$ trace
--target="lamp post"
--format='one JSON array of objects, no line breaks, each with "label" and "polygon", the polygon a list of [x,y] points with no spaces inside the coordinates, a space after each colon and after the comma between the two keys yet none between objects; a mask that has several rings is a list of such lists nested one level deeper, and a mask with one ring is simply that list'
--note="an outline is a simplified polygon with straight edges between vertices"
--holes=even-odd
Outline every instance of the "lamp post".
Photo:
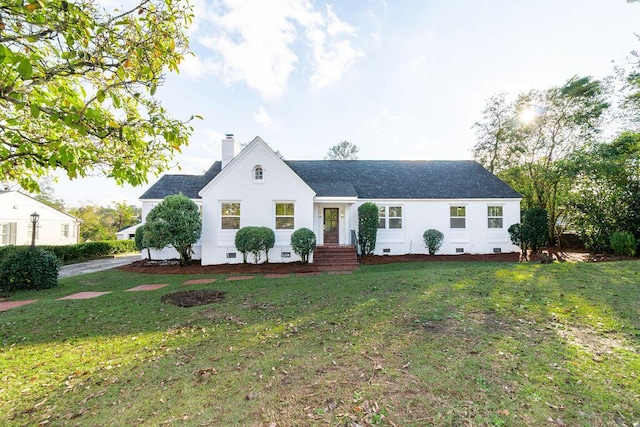
[{"label": "lamp post", "polygon": [[35,248],[36,228],[40,215],[36,212],[34,212],[34,213],[30,215],[30,217],[32,224],[32,237],[31,248]]}]

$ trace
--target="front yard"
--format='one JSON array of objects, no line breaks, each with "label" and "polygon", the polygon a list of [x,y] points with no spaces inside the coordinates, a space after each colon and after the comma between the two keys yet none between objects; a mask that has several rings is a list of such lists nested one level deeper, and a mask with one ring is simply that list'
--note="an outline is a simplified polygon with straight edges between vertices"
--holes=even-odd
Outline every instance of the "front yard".
[{"label": "front yard", "polygon": [[[0,425],[221,425],[228,426],[387,425],[394,426],[453,425],[502,425],[633,426],[640,422],[640,261],[631,262],[539,264],[493,263],[412,263],[364,266],[350,275],[295,276],[227,281],[227,275],[143,275],[116,270],[63,279],[57,289],[13,295],[11,299],[39,299],[36,303],[0,312]],[[222,301],[186,309],[162,302],[162,295],[191,289],[223,291]],[[74,292],[112,292],[87,300],[55,300]],[[159,290],[123,292],[141,284],[167,284]],[[216,282],[183,285],[186,280],[216,278]]]}]

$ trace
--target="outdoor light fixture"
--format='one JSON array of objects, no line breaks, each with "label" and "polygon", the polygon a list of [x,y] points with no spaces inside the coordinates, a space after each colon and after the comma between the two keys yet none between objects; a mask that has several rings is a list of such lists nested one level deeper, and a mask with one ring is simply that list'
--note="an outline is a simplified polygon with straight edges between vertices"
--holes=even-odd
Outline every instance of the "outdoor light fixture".
[{"label": "outdoor light fixture", "polygon": [[31,247],[33,248],[35,247],[36,227],[36,226],[39,221],[39,219],[40,215],[36,212],[35,212],[30,215],[30,217],[32,224],[32,238]]}]

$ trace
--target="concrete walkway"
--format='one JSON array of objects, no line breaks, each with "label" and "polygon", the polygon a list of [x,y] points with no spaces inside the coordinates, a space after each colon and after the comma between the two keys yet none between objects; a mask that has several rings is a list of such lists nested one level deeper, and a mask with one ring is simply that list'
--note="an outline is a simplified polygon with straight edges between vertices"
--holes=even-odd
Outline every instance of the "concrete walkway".
[{"label": "concrete walkway", "polygon": [[130,264],[141,259],[140,254],[134,255],[118,256],[113,258],[102,259],[79,263],[62,266],[59,272],[59,278],[62,278],[111,269],[120,266]]}]

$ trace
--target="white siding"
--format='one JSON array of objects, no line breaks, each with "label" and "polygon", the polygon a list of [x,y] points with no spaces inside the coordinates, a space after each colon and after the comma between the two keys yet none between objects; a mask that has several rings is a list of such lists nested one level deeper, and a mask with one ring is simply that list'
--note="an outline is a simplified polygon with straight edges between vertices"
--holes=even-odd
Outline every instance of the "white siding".
[{"label": "white siding", "polygon": [[[242,255],[235,250],[235,230],[222,230],[221,225],[221,203],[226,202],[240,202],[240,227],[251,226],[263,226],[274,230],[276,238],[275,247],[269,251],[269,259],[273,262],[290,262],[300,260],[292,251],[290,244],[290,236],[293,231],[302,227],[313,229],[313,191],[261,141],[246,147],[214,180],[201,191],[203,220],[202,251],[202,265],[242,262]],[[275,202],[295,203],[294,230],[276,230],[275,219]],[[254,179],[254,167],[259,164],[263,170],[263,179],[259,181]],[[281,258],[282,252],[290,252],[291,258]],[[227,253],[235,253],[237,258],[227,258]],[[249,262],[254,262],[250,255]]]},{"label": "white siding", "polygon": [[[402,229],[378,229],[375,255],[389,254],[393,255],[414,253],[419,254],[428,253],[423,241],[423,233],[428,229],[437,229],[444,234],[443,245],[437,254],[457,254],[456,249],[461,248],[464,252],[473,254],[492,253],[498,248],[503,252],[515,252],[520,249],[511,243],[507,230],[511,224],[520,223],[520,206],[519,199],[479,199],[457,200],[388,200],[369,200],[380,206],[403,206]],[[450,228],[450,206],[466,206],[466,225],[464,229]],[[503,206],[503,229],[488,229],[488,206]],[[360,201],[351,211],[350,221],[352,229],[357,230],[357,207],[366,201]]]},{"label": "white siding", "polygon": [[[14,244],[19,245],[30,245],[33,226],[30,217],[32,213],[36,212],[40,215],[36,233],[36,245],[70,245],[78,242],[78,237],[80,221],[74,217],[59,211],[19,192],[12,191],[0,193],[0,226],[12,223],[11,227],[15,234],[10,240],[5,239],[6,243],[0,240],[0,245]],[[63,228],[68,230],[65,236],[62,232]]]}]

